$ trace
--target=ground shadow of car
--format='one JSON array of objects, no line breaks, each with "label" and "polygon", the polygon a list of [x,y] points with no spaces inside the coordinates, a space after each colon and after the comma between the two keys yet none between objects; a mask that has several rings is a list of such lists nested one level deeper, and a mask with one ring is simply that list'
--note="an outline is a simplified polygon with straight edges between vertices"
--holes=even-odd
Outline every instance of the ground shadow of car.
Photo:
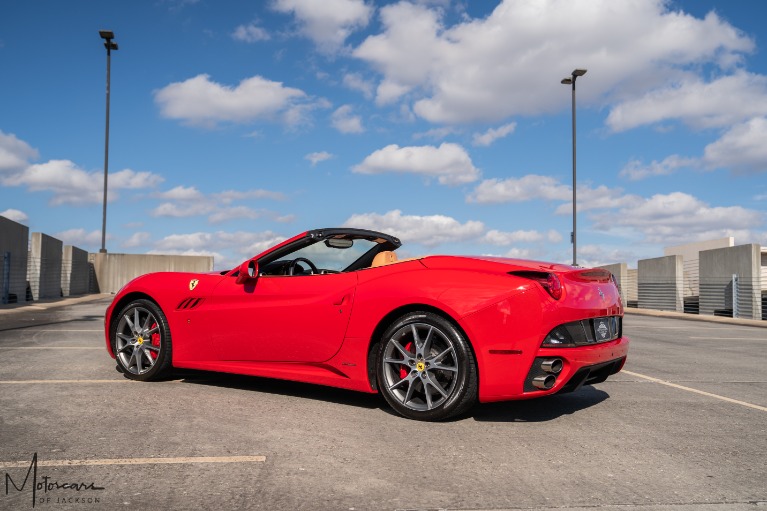
[{"label": "ground shadow of car", "polygon": [[[401,419],[400,415],[388,407],[380,395],[368,394],[336,388],[283,380],[203,371],[177,370],[170,379],[193,385],[203,385],[253,391],[327,402],[365,409],[380,409],[392,416]],[[572,393],[531,400],[478,404],[466,413],[446,421],[453,422],[469,419],[484,422],[544,422],[554,420],[564,415],[570,415],[596,405],[609,398],[609,394],[592,386],[586,386]]]},{"label": "ground shadow of car", "polygon": [[376,395],[368,394],[337,388],[292,381],[233,374],[188,370],[175,370],[172,379],[186,384],[215,386],[242,390],[246,390],[321,401],[369,409],[384,408],[386,404]]},{"label": "ground shadow of car", "polygon": [[586,386],[574,392],[530,400],[511,401],[482,404],[475,407],[470,413],[471,417],[476,421],[489,422],[542,422],[551,421],[565,415],[571,415],[596,405],[610,397],[608,393],[592,386]]}]

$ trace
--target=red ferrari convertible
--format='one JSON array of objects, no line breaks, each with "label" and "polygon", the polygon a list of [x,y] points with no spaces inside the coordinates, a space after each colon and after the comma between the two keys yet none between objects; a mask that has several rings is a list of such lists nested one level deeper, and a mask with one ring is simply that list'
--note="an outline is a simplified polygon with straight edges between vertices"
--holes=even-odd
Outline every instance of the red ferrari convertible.
[{"label": "red ferrari convertible", "polygon": [[149,274],[136,278],[118,292],[105,314],[106,347],[128,379],[153,380],[167,376],[174,367],[295,380],[381,394],[396,412],[413,419],[440,420],[465,412],[476,402],[523,399],[574,391],[582,386],[597,383],[622,370],[630,342],[622,333],[623,306],[613,276],[604,270],[494,257],[431,256],[398,260],[395,251],[401,244],[397,238],[378,232],[347,228],[332,228],[304,232],[269,249],[229,271],[201,274],[173,272]]}]

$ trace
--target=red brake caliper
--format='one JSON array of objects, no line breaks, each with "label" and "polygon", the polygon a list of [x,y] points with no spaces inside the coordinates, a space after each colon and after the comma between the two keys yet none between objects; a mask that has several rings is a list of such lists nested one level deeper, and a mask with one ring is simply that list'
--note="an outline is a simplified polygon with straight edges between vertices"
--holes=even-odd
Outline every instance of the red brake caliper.
[{"label": "red brake caliper", "polygon": [[[151,344],[154,346],[159,347],[160,345],[160,336],[159,332],[156,332],[151,335]],[[156,359],[158,355],[158,353],[153,351],[149,352],[151,353],[152,358]],[[155,322],[151,327],[153,329],[157,327],[158,326]]]},{"label": "red brake caliper", "polygon": [[[404,365],[401,365],[400,370],[400,378],[403,379],[408,376],[411,370],[412,369]],[[405,350],[410,351],[413,344],[412,341],[404,346]]]}]

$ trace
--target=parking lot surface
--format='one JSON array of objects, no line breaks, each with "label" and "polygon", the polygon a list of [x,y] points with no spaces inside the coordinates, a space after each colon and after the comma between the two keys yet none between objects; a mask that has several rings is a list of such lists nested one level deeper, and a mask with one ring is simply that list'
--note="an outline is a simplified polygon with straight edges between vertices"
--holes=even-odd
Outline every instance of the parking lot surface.
[{"label": "parking lot surface", "polygon": [[58,509],[147,509],[382,510],[409,509],[503,510],[508,509],[552,510],[733,511],[767,509],[767,329],[627,314],[624,331],[633,339],[625,370],[606,382],[574,393],[537,400],[479,405],[468,414],[446,423],[419,423],[391,413],[380,396],[267,379],[184,371],[167,381],[143,384],[125,379],[105,351],[102,316],[109,298],[52,308],[29,307],[0,314],[0,475],[3,479],[0,509]]}]

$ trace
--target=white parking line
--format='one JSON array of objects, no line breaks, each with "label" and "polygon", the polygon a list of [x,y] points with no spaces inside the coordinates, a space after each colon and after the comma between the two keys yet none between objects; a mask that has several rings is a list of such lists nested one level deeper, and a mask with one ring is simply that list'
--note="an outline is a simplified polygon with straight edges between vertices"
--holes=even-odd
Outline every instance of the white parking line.
[{"label": "white parking line", "polygon": [[104,347],[96,347],[90,346],[86,347],[74,346],[47,346],[45,347],[0,347],[0,350],[10,350],[14,349],[19,350],[38,350],[61,349],[84,350],[104,350]]},{"label": "white parking line", "polygon": [[51,329],[38,329],[28,328],[27,332],[37,333],[38,332],[53,332],[58,333],[81,332],[104,332],[104,329],[70,329],[66,330],[56,329],[57,330]]},{"label": "white parking line", "polygon": [[656,383],[664,385],[686,391],[718,399],[725,401],[765,412],[767,412],[767,407],[765,407],[742,401],[733,399],[715,394],[680,385],[649,376],[629,371],[621,370],[622,373],[641,378]]},{"label": "white parking line", "polygon": [[698,337],[692,336],[688,339],[703,340],[710,340],[714,341],[723,340],[744,341],[765,340],[759,337],[750,337],[746,338],[742,337]]},{"label": "white parking line", "polygon": [[[129,458],[107,459],[65,460],[42,460],[37,463],[38,467],[94,466],[125,465],[179,464],[222,463],[262,463],[266,461],[266,457],[262,455],[255,456],[237,456],[215,457],[175,457],[153,458]],[[0,462],[0,468],[25,468],[30,466],[29,460],[17,462]]]},{"label": "white parking line", "polygon": [[55,384],[78,383],[115,383],[134,382],[133,380],[125,379],[94,379],[90,380],[0,380],[0,385],[3,384]]}]

